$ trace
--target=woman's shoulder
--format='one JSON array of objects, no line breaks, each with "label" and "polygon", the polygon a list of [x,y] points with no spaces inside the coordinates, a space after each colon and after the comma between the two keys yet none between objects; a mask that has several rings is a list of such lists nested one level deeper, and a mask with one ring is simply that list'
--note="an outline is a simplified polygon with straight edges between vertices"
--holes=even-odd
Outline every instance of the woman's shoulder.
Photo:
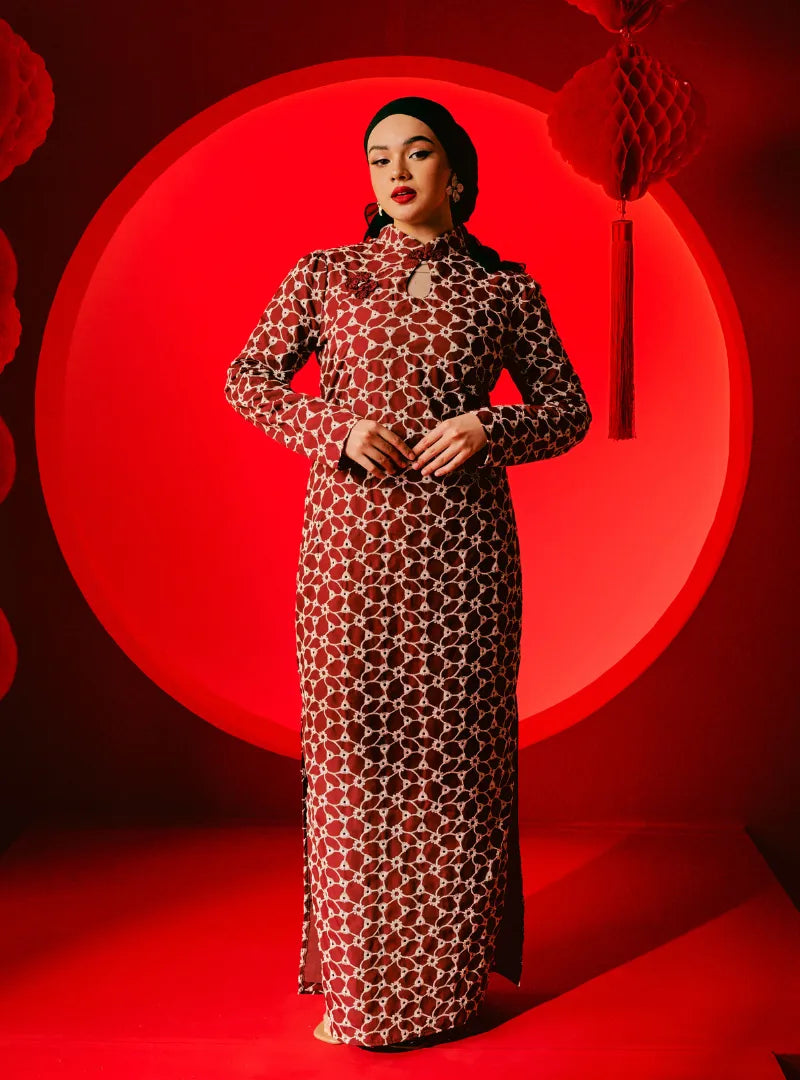
[{"label": "woman's shoulder", "polygon": [[304,252],[296,257],[296,262],[304,264],[312,263],[317,264],[324,264],[340,262],[352,257],[372,252],[374,241],[350,243],[326,247],[319,247]]},{"label": "woman's shoulder", "polygon": [[375,239],[357,241],[316,249],[315,254],[326,259],[329,263],[338,263],[351,258],[369,254],[375,249]]},{"label": "woman's shoulder", "polygon": [[502,260],[496,265],[490,263],[489,277],[494,284],[506,295],[507,299],[513,302],[538,289],[539,285],[527,269],[524,263],[510,260]]},{"label": "woman's shoulder", "polygon": [[504,283],[507,289],[514,295],[518,295],[523,292],[531,292],[540,289],[539,282],[531,274],[527,269],[517,269],[515,268],[502,271]]},{"label": "woman's shoulder", "polygon": [[304,254],[298,260],[292,272],[327,278],[334,274],[334,279],[344,271],[354,271],[364,268],[375,256],[374,242],[369,241],[357,242],[318,248]]}]

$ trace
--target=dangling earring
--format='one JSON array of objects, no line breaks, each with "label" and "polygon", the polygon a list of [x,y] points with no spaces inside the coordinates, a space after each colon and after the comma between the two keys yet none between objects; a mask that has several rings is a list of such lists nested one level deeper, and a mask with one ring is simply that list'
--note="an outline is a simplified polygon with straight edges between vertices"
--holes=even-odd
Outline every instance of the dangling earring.
[{"label": "dangling earring", "polygon": [[464,188],[463,183],[459,182],[457,177],[454,173],[451,185],[448,185],[451,191],[451,198],[454,203],[459,201]]}]

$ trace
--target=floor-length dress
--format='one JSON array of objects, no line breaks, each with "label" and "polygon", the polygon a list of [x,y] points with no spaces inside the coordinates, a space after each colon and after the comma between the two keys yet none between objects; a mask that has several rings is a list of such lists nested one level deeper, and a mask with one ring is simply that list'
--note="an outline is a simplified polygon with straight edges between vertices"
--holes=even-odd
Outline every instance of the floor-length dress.
[{"label": "floor-length dress", "polygon": [[[231,406],[277,441],[311,459],[297,580],[296,641],[303,711],[301,722],[304,897],[298,993],[324,994],[332,1033],[346,1044],[383,1045],[460,1026],[478,1011],[492,969],[519,984],[522,969],[523,901],[517,818],[517,684],[522,606],[522,581],[516,522],[505,468],[561,454],[582,440],[592,419],[582,386],[556,332],[541,286],[524,270],[487,270],[469,254],[464,223],[424,243],[389,222],[376,238],[305,254],[287,274],[227,374],[226,396]],[[488,434],[482,449],[450,474],[423,476],[412,464],[394,475],[375,476],[343,454],[350,428],[362,417],[374,418],[413,444],[442,420],[472,410]],[[314,352],[320,365],[320,397],[294,392],[290,380]],[[523,403],[491,405],[489,395],[505,366],[522,394]],[[431,289],[423,298],[408,293],[407,280],[422,261],[431,268]]]}]

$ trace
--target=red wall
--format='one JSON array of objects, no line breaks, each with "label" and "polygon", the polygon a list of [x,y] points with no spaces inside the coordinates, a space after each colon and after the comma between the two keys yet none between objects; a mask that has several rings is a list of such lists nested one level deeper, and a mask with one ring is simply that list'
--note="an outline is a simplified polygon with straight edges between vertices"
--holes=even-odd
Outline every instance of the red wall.
[{"label": "red wall", "polygon": [[[182,121],[235,90],[281,71],[351,55],[436,54],[497,67],[554,89],[611,45],[611,36],[565,0],[513,0],[486,17],[486,5],[468,2],[381,8],[368,2],[338,6],[234,0],[224,5],[172,5],[146,0],[122,7],[92,0],[65,7],[59,0],[7,0],[3,16],[47,62],[56,94],[55,120],[44,145],[2,185],[1,220],[19,260],[23,337],[17,356],[2,375],[0,412],[14,435],[18,457],[17,481],[1,509],[5,545],[0,602],[10,619],[20,649],[18,676],[3,704],[6,821],[24,822],[32,816],[174,818],[298,816],[299,765],[222,734],[169,698],[134,666],[98,624],[68,573],[48,521],[38,481],[32,409],[38,348],[54,291],[72,249],[101,201],[141,156]],[[693,81],[708,100],[712,131],[702,155],[672,181],[714,246],[740,308],[753,368],[754,442],[749,483],[733,539],[705,598],[674,642],[634,685],[585,721],[522,753],[521,814],[539,820],[724,820],[762,828],[798,812],[795,632],[797,423],[796,234],[791,167],[797,155],[798,99],[790,94],[798,17],[794,0],[767,0],[756,7],[741,0],[689,0],[654,23],[642,38],[649,50]],[[303,165],[327,173],[328,159],[313,154]]]}]

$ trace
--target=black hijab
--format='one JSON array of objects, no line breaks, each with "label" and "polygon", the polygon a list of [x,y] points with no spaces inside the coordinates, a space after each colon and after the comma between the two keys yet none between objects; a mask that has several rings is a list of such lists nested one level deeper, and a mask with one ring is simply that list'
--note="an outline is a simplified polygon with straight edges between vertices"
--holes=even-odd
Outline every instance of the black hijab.
[{"label": "black hijab", "polygon": [[[380,108],[370,121],[364,136],[364,151],[366,155],[371,130],[386,116],[399,113],[413,116],[426,124],[435,134],[445,151],[449,164],[463,188],[459,200],[451,203],[451,214],[454,225],[465,222],[473,212],[478,194],[478,161],[477,152],[469,135],[455,120],[449,110],[436,101],[421,96],[405,96],[393,99]],[[472,233],[466,231],[467,248],[471,256],[487,270],[524,271],[526,264],[502,259],[496,250],[481,243]],[[382,228],[394,220],[384,211],[377,213],[378,203],[373,201],[365,207],[366,230],[364,240],[377,236]]]}]

